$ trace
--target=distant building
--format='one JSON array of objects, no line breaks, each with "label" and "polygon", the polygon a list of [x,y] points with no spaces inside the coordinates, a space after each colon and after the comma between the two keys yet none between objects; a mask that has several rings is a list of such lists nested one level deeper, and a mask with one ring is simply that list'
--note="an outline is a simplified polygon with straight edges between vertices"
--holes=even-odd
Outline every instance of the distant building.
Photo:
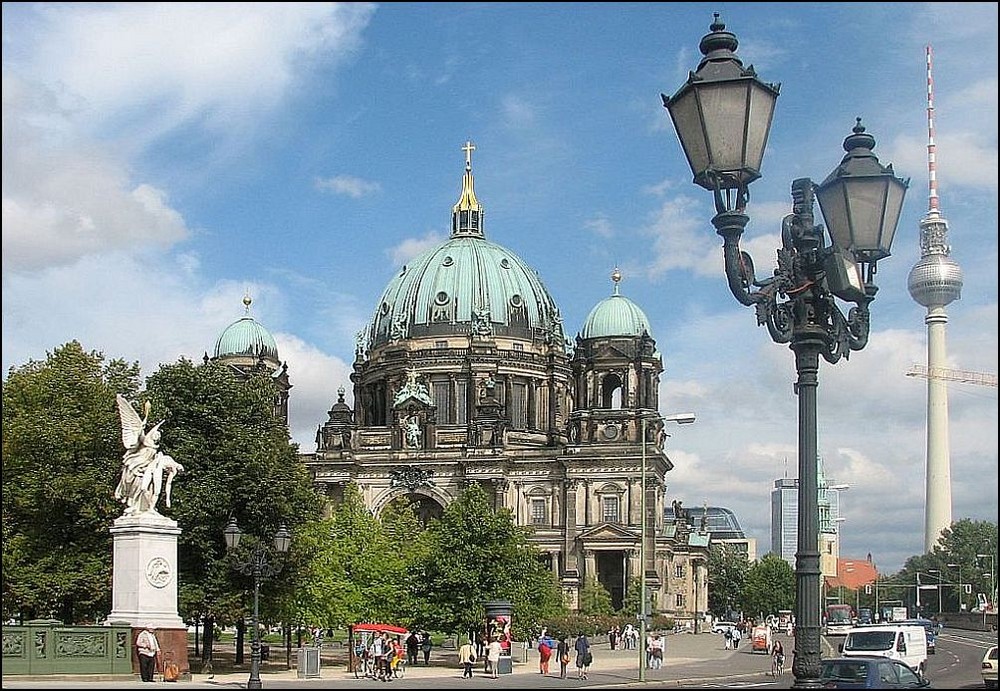
[{"label": "distant building", "polygon": [[[797,547],[798,497],[798,479],[783,478],[774,481],[774,488],[771,493],[771,552],[781,557],[794,568]],[[819,527],[818,540],[821,574],[825,577],[835,577],[838,573],[839,551],[839,525],[843,520],[840,509],[840,492],[847,489],[847,485],[829,485],[821,469],[818,476],[817,498]]]},{"label": "distant building", "polygon": [[798,483],[797,479],[782,478],[774,481],[774,488],[771,493],[771,553],[778,555],[794,568],[797,543]]},{"label": "distant building", "polygon": [[[724,507],[704,506],[685,509],[687,523],[701,532],[708,532],[710,539],[709,545],[722,544],[729,544],[747,556],[748,561],[753,562],[757,557],[756,538],[747,537],[737,517],[733,511]],[[674,518],[672,510],[668,509],[667,514],[667,520]]]}]

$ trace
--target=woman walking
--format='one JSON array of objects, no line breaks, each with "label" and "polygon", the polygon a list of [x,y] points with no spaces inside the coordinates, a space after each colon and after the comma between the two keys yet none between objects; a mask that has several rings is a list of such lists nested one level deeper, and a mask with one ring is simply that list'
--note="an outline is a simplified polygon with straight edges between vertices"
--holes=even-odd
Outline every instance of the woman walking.
[{"label": "woman walking", "polygon": [[561,635],[556,652],[557,653],[560,667],[560,678],[565,679],[567,675],[567,670],[570,659],[570,648],[565,635]]}]

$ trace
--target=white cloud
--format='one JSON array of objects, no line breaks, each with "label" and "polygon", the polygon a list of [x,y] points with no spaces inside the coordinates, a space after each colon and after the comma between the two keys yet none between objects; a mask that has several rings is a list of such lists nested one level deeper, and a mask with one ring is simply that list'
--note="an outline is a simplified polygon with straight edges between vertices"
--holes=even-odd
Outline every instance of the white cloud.
[{"label": "white cloud", "polygon": [[181,215],[168,205],[166,192],[149,184],[133,182],[128,173],[128,164],[110,148],[82,135],[75,135],[71,116],[59,107],[56,95],[38,85],[26,83],[11,75],[5,75],[3,110],[3,265],[5,270],[25,270],[70,263],[84,256],[111,251],[141,251],[167,248],[187,237],[189,231]]},{"label": "white cloud", "polygon": [[301,64],[320,57],[326,61],[342,59],[356,49],[375,6],[363,3],[254,3],[250,4],[208,3],[123,3],[38,6],[29,38],[35,48],[19,65],[25,74],[58,85],[85,100],[90,125],[109,131],[127,124],[139,124],[149,134],[163,133],[185,122],[199,122],[215,130],[228,131],[248,125],[279,102],[301,71]]},{"label": "white cloud", "polygon": [[441,244],[445,239],[441,234],[434,231],[430,231],[421,238],[408,238],[396,246],[386,251],[391,260],[393,266],[401,266],[424,252]]},{"label": "white cloud", "polygon": [[345,195],[355,199],[381,191],[381,186],[378,182],[365,180],[357,177],[342,174],[327,178],[317,178],[315,182],[317,189],[330,191],[336,194]]},{"label": "white cloud", "polygon": [[603,214],[598,214],[597,216],[584,222],[584,227],[592,232],[596,235],[603,238],[612,238],[615,234],[614,228],[609,218]]},{"label": "white cloud", "polygon": [[537,108],[522,96],[512,94],[508,94],[501,99],[501,110],[505,121],[508,126],[516,128],[529,127],[535,125],[537,118]]}]

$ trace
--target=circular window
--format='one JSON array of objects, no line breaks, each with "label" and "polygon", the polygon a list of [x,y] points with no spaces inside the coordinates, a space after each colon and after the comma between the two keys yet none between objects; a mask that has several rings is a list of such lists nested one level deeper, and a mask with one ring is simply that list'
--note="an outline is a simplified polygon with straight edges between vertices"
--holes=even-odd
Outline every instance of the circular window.
[{"label": "circular window", "polygon": [[522,297],[518,294],[513,294],[510,299],[510,303],[513,307],[518,308],[522,306],[523,302]]},{"label": "circular window", "polygon": [[608,439],[614,439],[618,436],[619,432],[617,425],[613,424],[609,424],[604,427],[603,432],[604,437]]},{"label": "circular window", "polygon": [[388,314],[390,309],[389,305],[386,301],[381,304],[380,310],[383,315]]},{"label": "circular window", "polygon": [[510,264],[509,260],[507,258],[503,258],[500,263],[500,266],[505,269],[509,269],[511,265]]},{"label": "circular window", "polygon": [[447,293],[443,291],[439,291],[436,295],[435,299],[435,303],[439,305],[446,305],[449,301],[449,297]]},{"label": "circular window", "polygon": [[442,262],[443,266],[449,266],[453,265],[454,261],[452,257],[450,256],[446,256]]}]

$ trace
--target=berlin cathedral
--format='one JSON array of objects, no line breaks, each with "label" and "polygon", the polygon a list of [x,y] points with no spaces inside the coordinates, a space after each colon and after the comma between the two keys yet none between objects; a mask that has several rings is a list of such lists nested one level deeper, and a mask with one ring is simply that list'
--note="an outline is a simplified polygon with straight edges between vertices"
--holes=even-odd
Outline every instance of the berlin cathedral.
[{"label": "berlin cathedral", "polygon": [[[709,535],[702,527],[690,525],[677,501],[668,516],[664,479],[673,466],[664,448],[665,421],[658,411],[658,389],[663,366],[645,312],[619,292],[620,272],[614,270],[612,293],[592,309],[573,341],[567,340],[560,311],[537,272],[510,250],[486,238],[483,207],[475,194],[471,143],[467,143],[461,193],[452,210],[450,238],[400,268],[379,297],[367,326],[358,335],[353,366],[353,409],[346,401],[342,385],[324,423],[317,428],[315,452],[301,455],[314,481],[333,505],[341,500],[347,483],[356,484],[367,506],[376,516],[391,502],[407,502],[423,521],[436,517],[472,482],[486,488],[497,509],[508,508],[516,524],[530,528],[531,538],[562,587],[568,607],[577,608],[582,584],[596,579],[607,588],[617,609],[644,569],[655,610],[682,622],[693,622],[707,607],[707,566]],[[216,343],[214,358],[247,367],[239,358],[255,358],[269,367],[282,390],[275,407],[287,422],[288,372],[279,362],[273,338],[248,312],[226,330]],[[646,500],[642,500],[644,468]]]}]

